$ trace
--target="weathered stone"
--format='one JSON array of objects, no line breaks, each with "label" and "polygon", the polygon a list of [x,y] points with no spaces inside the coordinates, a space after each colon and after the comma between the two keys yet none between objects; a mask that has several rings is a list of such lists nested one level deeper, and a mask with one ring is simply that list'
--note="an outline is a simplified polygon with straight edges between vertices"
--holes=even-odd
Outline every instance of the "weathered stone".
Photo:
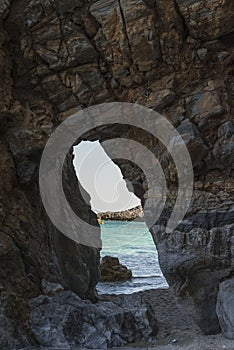
[{"label": "weathered stone", "polygon": [[[83,299],[89,299],[93,301],[97,301],[97,295],[95,287],[98,282],[100,275],[99,267],[100,253],[100,249],[87,245],[79,244],[79,236],[75,236],[75,241],[74,241],[58,231],[53,234],[53,242],[57,258],[63,277],[64,286],[76,293]],[[73,165],[73,154],[69,154],[67,157],[63,167],[63,181],[66,186],[64,186],[64,191],[67,198],[70,198],[70,204],[74,212],[84,221],[97,227],[98,225],[96,215],[91,210],[89,205],[90,197],[78,182]],[[98,227],[97,233],[100,237],[100,229]],[[59,181],[59,179],[54,179],[54,181]],[[77,271],[82,271],[82,273],[77,273]],[[82,232],[82,226],[79,231]],[[72,233],[75,235],[78,233],[74,232]],[[84,200],[83,196],[87,198]]]},{"label": "weathered stone", "polygon": [[[180,64],[181,56],[181,49],[182,51],[184,37],[187,35],[186,31],[186,27],[184,26],[184,22],[183,18],[179,12],[175,1],[167,0],[158,0],[153,4],[151,4],[151,8],[155,8],[156,3],[156,10],[159,29],[158,30],[160,42],[160,49],[162,56],[163,61],[170,66],[174,67]],[[167,76],[169,73],[169,69],[168,65],[166,69],[167,71]]]},{"label": "weathered stone", "polygon": [[43,279],[41,283],[41,287],[42,293],[47,295],[51,295],[55,294],[64,290],[64,289],[60,284],[56,283],[52,283]]},{"label": "weathered stone", "polygon": [[218,137],[217,141],[214,146],[213,151],[214,156],[217,160],[218,165],[223,168],[227,167],[227,165],[232,169],[234,169],[234,127],[232,121],[227,121],[223,125],[222,124],[218,130]]},{"label": "weathered stone", "polygon": [[32,343],[32,338],[31,341],[30,340],[27,336],[26,332],[24,332],[20,325],[14,320],[6,316],[6,310],[3,306],[4,300],[4,296],[1,296],[0,299],[1,303],[0,312],[0,329],[1,349],[4,350],[15,349],[19,349],[26,346],[30,346]]},{"label": "weathered stone", "polygon": [[[169,283],[174,289],[183,307],[187,307],[185,301],[193,311],[196,321],[206,335],[219,332],[220,328],[217,316],[215,310],[219,281],[228,276],[233,269],[231,256],[234,248],[233,243],[233,234],[234,226],[231,224],[226,226],[209,230],[199,228],[190,230],[189,232],[176,231],[164,238],[159,232],[153,230],[154,237],[156,241],[159,251],[159,256],[163,273],[165,274]],[[180,250],[180,256],[177,255]]]},{"label": "weathered stone", "polygon": [[209,117],[213,117],[221,115],[224,111],[224,107],[221,104],[219,96],[217,92],[218,91],[208,91],[206,92],[198,92],[197,94],[193,95],[191,99],[189,99],[187,103],[191,106],[191,113],[190,118],[194,119],[198,124],[201,128],[202,127],[207,123],[207,118]]},{"label": "weathered stone", "polygon": [[104,45],[104,49],[107,53],[107,57],[113,68],[114,77],[126,83],[124,76],[129,68],[134,65],[137,66],[132,68],[135,73],[137,68],[140,71],[147,71],[153,68],[157,63],[157,61],[160,57],[160,51],[158,35],[153,24],[154,18],[154,12],[141,1],[132,0],[127,3],[123,1],[116,2],[112,0],[102,0],[93,4],[90,9],[91,13],[101,25],[102,30],[96,38],[97,45],[100,40],[99,36],[104,35],[106,42]]},{"label": "weathered stone", "polygon": [[[233,107],[233,1],[162,0],[130,1],[103,0],[86,2],[60,0],[4,1],[0,2],[0,115],[1,129],[0,152],[0,226],[2,233],[0,252],[0,274],[3,291],[19,300],[16,304],[10,299],[7,310],[7,327],[1,327],[9,337],[15,336],[15,344],[21,344],[22,334],[30,335],[30,329],[21,330],[20,326],[28,324],[26,301],[41,294],[42,279],[76,292],[82,298],[97,300],[95,287],[99,279],[99,250],[81,246],[61,235],[49,221],[43,210],[38,189],[38,169],[42,151],[51,132],[69,115],[90,105],[110,101],[124,101],[142,104],[160,111],[176,127],[181,128],[194,161],[195,189],[187,217],[181,223],[173,236],[165,235],[165,225],[177,196],[177,178],[169,156],[164,164],[165,149],[153,136],[141,130],[132,130],[128,125],[108,126],[88,132],[83,138],[102,141],[109,138],[130,138],[142,143],[162,162],[169,189],[165,215],[160,222],[162,228],[152,230],[158,249],[161,267],[169,283],[182,300],[188,300],[201,327],[207,333],[216,332],[219,327],[215,311],[215,302],[220,282],[225,278],[233,275],[233,226],[233,180],[231,176],[233,165],[233,128],[231,124]],[[71,158],[64,168],[64,189],[73,209],[87,221],[97,226],[96,217],[88,205],[84,205],[73,168],[73,163]],[[132,189],[144,204],[147,185],[143,172],[136,166],[122,159],[118,164],[126,180],[132,183]],[[184,131],[183,122],[190,127]],[[20,332],[14,332],[16,324]]]},{"label": "weathered stone", "polygon": [[217,299],[217,303],[216,310],[221,327],[224,336],[230,339],[234,339],[234,279],[227,279],[226,281],[222,282],[219,286],[219,290]]},{"label": "weathered stone", "polygon": [[151,108],[159,112],[172,104],[176,97],[175,93],[171,90],[167,89],[162,89],[164,90],[154,92],[149,95],[147,103],[147,107]]},{"label": "weathered stone", "polygon": [[132,277],[132,272],[125,266],[120,263],[118,258],[109,256],[104,256],[101,261],[100,268],[101,274],[100,281],[104,282],[108,282],[125,281],[130,280]]},{"label": "weathered stone", "polygon": [[8,12],[10,5],[9,0],[1,0],[0,3],[0,18],[3,18]]},{"label": "weathered stone", "polygon": [[55,0],[56,7],[59,13],[62,14],[73,12],[77,7],[80,8],[83,6],[83,0],[69,0],[65,2],[62,2],[58,0]]},{"label": "weathered stone", "polygon": [[233,23],[234,19],[233,4],[231,0],[221,2],[218,0],[211,0],[208,2],[203,1],[202,3],[197,0],[176,0],[179,9],[181,13],[185,19],[185,22],[194,37],[206,41],[218,38],[223,35],[227,34],[233,31]]},{"label": "weathered stone", "polygon": [[131,56],[133,61],[136,65],[140,71],[148,71],[156,66],[157,60],[161,57],[158,34],[153,24],[155,15],[151,8],[147,7],[143,1],[131,0],[127,2],[122,0],[120,0],[119,4],[121,9],[124,20],[126,33],[128,42],[130,47]]},{"label": "weathered stone", "polygon": [[181,123],[177,129],[178,131],[181,135],[189,151],[194,168],[195,168],[200,165],[201,165],[201,163],[208,154],[209,151],[207,147],[204,143],[198,130],[195,125],[188,120],[186,120]]},{"label": "weathered stone", "polygon": [[[54,18],[48,23],[47,21],[41,22],[39,27],[34,27],[32,37],[34,44],[35,54],[39,56],[48,66],[47,69],[47,73],[49,73],[51,69],[60,71],[62,67],[68,67],[81,64],[85,64],[95,62],[97,59],[97,53],[87,37],[82,32],[78,31],[76,26],[71,21],[61,26],[58,16]],[[61,42],[61,37],[65,36],[66,40]]]},{"label": "weathered stone", "polygon": [[198,56],[201,61],[205,61],[207,58],[207,51],[209,51],[205,48],[202,48],[197,51]]},{"label": "weathered stone", "polygon": [[58,103],[67,99],[71,94],[62,83],[58,76],[56,75],[50,75],[42,80],[42,87],[43,89],[46,93],[52,103]]},{"label": "weathered stone", "polygon": [[90,11],[93,17],[98,21],[101,26],[101,28],[97,34],[94,39],[99,50],[104,50],[107,62],[111,64],[113,68],[113,74],[115,78],[119,79],[123,75],[125,70],[129,68],[131,64],[130,50],[127,37],[124,28],[125,28],[125,24],[122,17],[122,13],[120,8],[119,3],[113,0],[103,0],[96,2],[90,7]]},{"label": "weathered stone", "polygon": [[79,346],[83,348],[96,349],[103,349],[115,346],[121,346],[131,342],[139,341],[142,338],[147,339],[157,331],[157,326],[151,309],[145,304],[140,296],[132,297],[125,295],[120,305],[116,305],[110,302],[101,302],[94,304],[88,301],[83,301],[76,295],[68,291],[69,292],[61,292],[55,297],[40,296],[30,301],[30,323],[32,332],[38,343],[44,346],[60,348]]}]

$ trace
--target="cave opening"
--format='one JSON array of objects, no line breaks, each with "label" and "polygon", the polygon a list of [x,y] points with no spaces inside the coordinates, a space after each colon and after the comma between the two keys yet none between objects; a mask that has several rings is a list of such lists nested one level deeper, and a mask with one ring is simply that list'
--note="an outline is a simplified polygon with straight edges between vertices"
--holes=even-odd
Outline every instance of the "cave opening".
[{"label": "cave opening", "polygon": [[[120,263],[127,267],[132,273],[132,277],[126,280],[124,276],[118,281],[110,281],[111,277],[105,276],[104,280],[98,283],[97,289],[100,294],[132,294],[130,293],[156,288],[167,288],[168,286],[159,265],[157,251],[151,235],[147,227],[143,217],[128,222],[124,217],[129,209],[138,208],[141,204],[140,199],[134,194],[130,184],[126,182],[119,168],[106,153],[99,141],[83,141],[76,145],[73,150],[74,158],[73,165],[79,182],[89,195],[91,208],[100,218],[103,213],[114,214],[114,220],[101,220],[101,232],[102,244],[101,259],[105,256],[117,257]],[[115,213],[122,213],[123,219],[115,219]]]}]

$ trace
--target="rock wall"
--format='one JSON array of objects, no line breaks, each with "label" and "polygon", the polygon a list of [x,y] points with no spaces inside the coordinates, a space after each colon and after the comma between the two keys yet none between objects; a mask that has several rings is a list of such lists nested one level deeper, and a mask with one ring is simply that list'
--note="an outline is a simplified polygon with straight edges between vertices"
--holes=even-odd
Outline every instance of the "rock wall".
[{"label": "rock wall", "polygon": [[[37,296],[43,291],[42,281],[47,281],[59,283],[65,288],[70,289],[81,297],[96,300],[95,286],[99,278],[99,250],[94,248],[82,247],[68,239],[55,229],[46,215],[40,199],[38,184],[38,169],[42,151],[52,130],[58,123],[57,114],[53,106],[37,88],[32,87],[33,74],[29,73],[33,65],[24,57],[22,44],[25,40],[25,33],[27,18],[21,9],[27,8],[27,3],[18,1],[0,1],[0,80],[1,84],[0,95],[0,119],[1,123],[0,138],[0,148],[1,152],[0,169],[0,234],[1,238],[0,249],[0,296],[1,302],[0,311],[1,315],[0,326],[0,344],[2,349],[11,349],[15,347],[23,347],[30,344],[37,344],[29,325],[29,315],[28,300]],[[64,178],[68,177],[70,181],[65,181],[65,189],[68,196],[72,189],[73,197],[71,201],[74,206],[78,207],[84,218],[97,225],[96,217],[82,200],[79,194],[79,188],[74,170],[72,157],[69,157],[64,172]]]},{"label": "rock wall", "polygon": [[[98,265],[99,251],[92,249],[82,249],[59,234],[50,223],[44,212],[39,198],[37,181],[40,156],[47,139],[56,126],[69,115],[80,109],[94,104],[111,101],[135,102],[154,109],[166,116],[181,133],[190,151],[195,173],[195,188],[193,201],[187,218],[171,236],[165,235],[163,224],[160,230],[151,229],[159,254],[162,269],[169,283],[183,302],[187,300],[193,305],[198,322],[206,333],[219,331],[219,325],[215,311],[216,298],[220,281],[233,276],[233,148],[234,138],[233,115],[234,86],[233,67],[234,10],[232,0],[221,1],[171,0],[107,0],[91,1],[75,0],[71,1],[55,0],[0,0],[0,116],[1,126],[0,193],[1,197],[0,222],[1,245],[0,250],[1,311],[6,316],[2,328],[14,334],[15,343],[20,346],[34,341],[29,330],[27,300],[40,294],[42,279],[60,283],[84,297],[95,298],[94,287],[98,279]],[[123,127],[96,131],[88,138],[102,140],[117,135],[139,139],[157,155],[162,151],[157,141],[139,130],[127,130]],[[135,166],[121,161],[119,165],[126,179],[132,181],[135,193],[144,201],[144,194],[147,186],[143,175]],[[172,191],[167,206],[169,214],[176,192],[176,180],[175,171],[165,156],[162,161]],[[78,188],[71,161],[64,175],[73,178],[67,185],[68,193]],[[84,208],[83,204],[77,192],[76,208]],[[86,207],[83,214],[96,221],[90,210]],[[68,257],[68,268],[63,266]],[[23,337],[15,336],[18,331]]]}]

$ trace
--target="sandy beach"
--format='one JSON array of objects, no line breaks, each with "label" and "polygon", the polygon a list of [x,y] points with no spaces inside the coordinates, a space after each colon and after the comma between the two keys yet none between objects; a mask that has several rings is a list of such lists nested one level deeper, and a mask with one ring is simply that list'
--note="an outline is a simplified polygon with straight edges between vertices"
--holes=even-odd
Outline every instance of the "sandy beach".
[{"label": "sandy beach", "polygon": [[[139,342],[134,344],[129,344],[127,347],[115,349],[144,349],[167,350],[234,350],[234,341],[224,338],[221,334],[205,336],[194,322],[189,314],[182,310],[178,307],[172,294],[168,289],[155,289],[146,291],[139,293],[143,294],[145,300],[150,303],[154,310],[158,321],[159,331],[157,335],[154,339],[154,344],[148,344],[143,342]],[[115,302],[118,302],[119,295],[104,295],[101,300],[107,300]]]}]

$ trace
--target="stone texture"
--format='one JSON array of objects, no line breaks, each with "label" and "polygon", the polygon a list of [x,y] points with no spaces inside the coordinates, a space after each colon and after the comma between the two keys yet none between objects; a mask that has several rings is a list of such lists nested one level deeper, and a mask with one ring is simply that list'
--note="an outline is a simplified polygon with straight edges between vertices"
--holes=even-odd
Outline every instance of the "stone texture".
[{"label": "stone texture", "polygon": [[219,127],[218,132],[218,139],[214,146],[213,151],[213,153],[216,159],[219,159],[220,163],[219,164],[220,167],[225,168],[227,167],[227,164],[232,170],[234,167],[234,129],[233,122],[231,121],[227,121]]},{"label": "stone texture", "polygon": [[126,295],[119,305],[109,302],[101,302],[94,304],[88,301],[83,301],[76,295],[68,291],[66,292],[61,292],[55,297],[40,296],[30,301],[30,307],[31,311],[30,322],[32,332],[38,343],[46,347],[55,347],[58,349],[72,346],[93,349],[103,349],[115,346],[121,346],[131,342],[135,342],[142,338],[148,339],[153,334],[157,333],[157,326],[154,315],[151,309],[143,302],[142,297],[137,296],[133,299]]},{"label": "stone texture", "polygon": [[188,120],[184,120],[178,127],[177,129],[178,131],[181,135],[189,151],[191,158],[194,167],[198,167],[204,159],[208,155],[209,151],[207,147],[204,143],[198,130],[196,126]]},{"label": "stone texture", "polygon": [[1,0],[0,5],[0,16],[3,17],[8,13],[9,7],[10,5],[8,0]]},{"label": "stone texture", "polygon": [[[208,230],[198,228],[194,228],[187,232],[175,231],[172,236],[168,236],[167,239],[161,237],[161,241],[158,243],[161,265],[169,283],[175,289],[178,300],[182,306],[186,306],[186,301],[193,311],[196,320],[198,324],[206,334],[219,332],[219,324],[215,310],[216,301],[219,281],[228,276],[232,267],[230,257],[234,248],[232,238],[234,225],[228,225],[221,228],[215,228]],[[179,258],[177,251],[181,252]]]},{"label": "stone texture", "polygon": [[[109,101],[124,101],[142,104],[161,112],[181,131],[190,151],[194,164],[195,179],[193,200],[187,216],[172,236],[165,235],[165,223],[175,202],[177,181],[175,169],[160,143],[142,130],[131,130],[123,125],[93,130],[84,138],[101,141],[113,137],[131,138],[142,143],[161,159],[170,190],[160,230],[155,226],[151,230],[158,249],[161,267],[169,283],[182,301],[188,300],[201,327],[207,333],[216,332],[219,328],[215,305],[219,284],[223,279],[233,275],[233,180],[231,172],[233,168],[233,112],[234,106],[233,53],[233,1],[160,0],[124,1],[101,0],[97,1],[58,1],[34,0],[0,1],[0,152],[0,227],[1,233],[0,258],[0,276],[1,288],[8,298],[7,325],[9,332],[2,348],[10,347],[6,344],[35,345],[30,336],[27,308],[28,299],[39,296],[43,279],[74,291],[82,298],[97,299],[95,286],[99,278],[99,251],[79,246],[60,235],[49,221],[42,207],[38,190],[38,168],[42,151],[51,133],[58,124],[72,113],[88,106]],[[97,224],[95,215],[81,199],[70,156],[64,170],[65,188],[68,197],[74,208],[90,222]],[[124,176],[144,205],[147,184],[142,170],[122,160],[117,162]],[[12,301],[11,295],[17,296],[17,304]],[[14,333],[15,325],[20,333]],[[13,343],[12,334],[16,337]]]},{"label": "stone texture", "polygon": [[[154,19],[155,15],[154,10],[150,8],[142,1],[131,0],[126,3],[125,1],[101,0],[93,4],[89,10],[94,17],[101,25],[98,32],[94,39],[99,50],[104,50],[107,62],[111,65],[114,78],[119,79],[122,84],[126,86],[131,85],[133,81],[137,82],[137,80],[143,78],[140,72],[148,71],[157,65],[157,61],[160,57],[160,51],[158,35],[154,27]],[[136,32],[136,25],[138,29]]]},{"label": "stone texture", "polygon": [[200,128],[204,127],[208,128],[210,123],[209,122],[209,118],[213,117],[217,117],[223,114],[225,110],[221,103],[220,99],[219,94],[216,90],[214,91],[209,91],[213,88],[208,86],[208,91],[199,91],[191,97],[187,98],[187,106],[189,106],[190,112],[190,117],[197,123]]},{"label": "stone texture", "polygon": [[231,0],[227,1],[212,0],[208,2],[204,1],[184,0],[176,0],[178,7],[181,12],[192,35],[196,37],[197,39],[206,40],[206,41],[218,38],[223,35],[227,34],[233,31],[233,23],[234,19],[233,4]]},{"label": "stone texture", "polygon": [[[0,331],[1,349],[19,349],[25,346],[29,346],[35,343],[32,337],[29,336],[22,325],[16,321],[15,316],[13,319],[12,316],[12,308],[14,308],[17,302],[12,295],[11,297],[1,290],[0,295],[0,304],[1,302],[0,311]],[[15,309],[15,315],[16,317],[17,312]]]},{"label": "stone texture", "polygon": [[216,310],[222,330],[222,331],[225,336],[226,337],[230,339],[234,339],[234,279],[228,279],[220,284],[219,287]]},{"label": "stone texture", "polygon": [[60,284],[56,283],[52,283],[43,279],[41,283],[41,290],[43,294],[48,295],[52,295],[64,290],[64,289]]},{"label": "stone texture", "polygon": [[100,281],[105,282],[109,282],[126,281],[131,279],[132,277],[132,272],[125,266],[120,263],[118,258],[109,256],[104,256],[101,261],[100,268],[101,274]]}]

